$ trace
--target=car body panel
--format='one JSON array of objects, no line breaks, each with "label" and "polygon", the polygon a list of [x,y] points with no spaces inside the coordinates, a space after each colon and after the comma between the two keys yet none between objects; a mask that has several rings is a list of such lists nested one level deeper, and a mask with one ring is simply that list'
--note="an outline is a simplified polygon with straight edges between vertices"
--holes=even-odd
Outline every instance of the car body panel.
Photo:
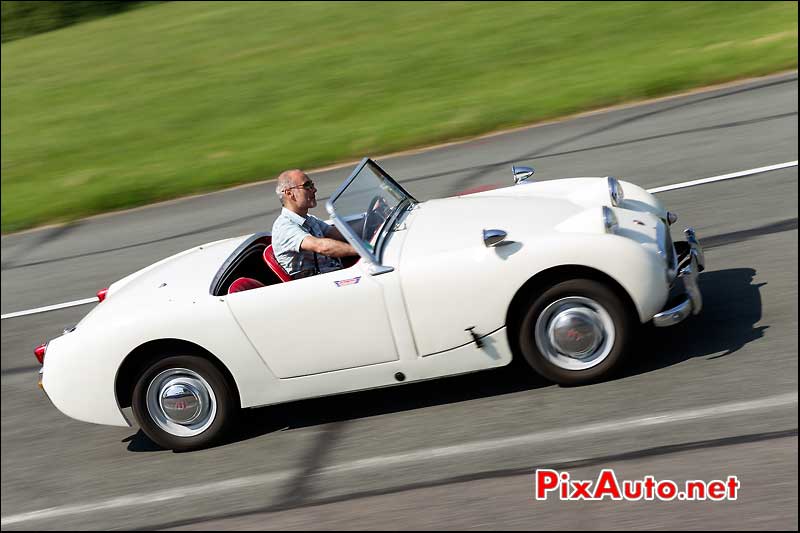
[{"label": "car body panel", "polygon": [[[126,291],[126,299],[149,299],[153,297],[152,292],[169,293],[169,296],[192,297],[208,292],[207,290],[200,291],[200,287],[204,284],[206,289],[210,281],[209,272],[216,273],[222,261],[230,255],[238,245],[250,235],[211,242],[185,250],[126,276],[109,286],[107,297]],[[126,300],[124,305],[130,305],[130,300]],[[168,286],[168,291],[164,290]]]},{"label": "car body panel", "polygon": [[355,267],[280,284],[228,295],[226,300],[237,321],[274,374],[280,378],[290,378],[392,361],[398,359],[383,294],[383,277],[371,277]]},{"label": "car body panel", "polygon": [[[470,328],[479,335],[494,331],[505,324],[509,303],[517,292],[535,273],[563,265],[577,265],[592,268],[608,275],[626,289],[636,306],[640,320],[645,323],[663,306],[669,289],[655,242],[658,219],[646,213],[636,213],[642,225],[636,224],[626,215],[620,214],[621,229],[617,234],[607,234],[602,225],[602,215],[599,207],[585,207],[563,200],[552,200],[533,209],[526,209],[530,204],[529,198],[498,194],[489,193],[427,202],[417,207],[407,221],[409,228],[400,263],[403,291],[416,343],[422,356],[447,350],[471,340]],[[499,229],[507,232],[507,244],[496,247],[486,247],[481,234],[484,229]],[[447,302],[447,313],[430,302]],[[511,188],[531,190],[533,186]]]},{"label": "car body panel", "polygon": [[[127,356],[146,343],[166,339],[174,339],[189,342],[215,355],[231,373],[236,383],[242,406],[259,405],[265,396],[262,391],[265,382],[274,378],[230,313],[223,299],[205,294],[194,300],[155,302],[145,305],[138,303],[135,312],[128,308],[125,313],[111,312],[111,297],[97,306],[94,320],[79,324],[75,330],[50,342],[44,362],[43,387],[55,405],[75,418],[92,422],[109,423],[114,419],[119,422],[119,406],[115,393],[115,385],[118,371]],[[92,401],[89,406],[75,390],[85,391]],[[103,309],[108,304],[109,313]],[[176,353],[163,355],[184,355]]]}]

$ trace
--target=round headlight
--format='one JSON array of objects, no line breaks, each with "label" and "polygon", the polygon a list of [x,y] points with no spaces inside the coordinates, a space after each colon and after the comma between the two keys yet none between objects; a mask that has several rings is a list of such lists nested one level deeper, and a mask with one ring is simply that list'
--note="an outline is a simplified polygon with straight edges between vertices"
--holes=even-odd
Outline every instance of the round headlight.
[{"label": "round headlight", "polygon": [[609,193],[611,201],[612,206],[619,207],[624,199],[624,192],[620,183],[617,178],[609,176],[607,178]]}]

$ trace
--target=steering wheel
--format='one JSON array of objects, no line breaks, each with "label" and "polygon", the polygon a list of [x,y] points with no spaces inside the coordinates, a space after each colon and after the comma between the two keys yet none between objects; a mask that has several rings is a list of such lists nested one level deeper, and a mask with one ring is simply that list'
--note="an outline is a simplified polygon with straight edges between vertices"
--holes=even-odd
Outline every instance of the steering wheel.
[{"label": "steering wheel", "polygon": [[362,234],[362,239],[366,242],[370,242],[387,216],[390,208],[385,199],[381,195],[376,195],[370,200],[368,209],[365,217]]}]

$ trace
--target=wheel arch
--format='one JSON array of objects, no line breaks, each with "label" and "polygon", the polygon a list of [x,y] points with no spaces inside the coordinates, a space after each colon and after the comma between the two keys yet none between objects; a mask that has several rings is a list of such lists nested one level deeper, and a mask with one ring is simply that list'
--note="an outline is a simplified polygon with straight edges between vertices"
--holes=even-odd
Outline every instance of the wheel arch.
[{"label": "wheel arch", "polygon": [[241,407],[241,399],[238,387],[233,375],[223,362],[208,350],[197,344],[181,339],[167,338],[149,341],[132,350],[125,358],[118,370],[115,380],[115,395],[120,408],[131,407],[134,388],[141,373],[151,364],[158,360],[171,355],[193,355],[208,360],[222,373],[235,395],[235,403]]},{"label": "wheel arch", "polygon": [[638,317],[638,311],[633,299],[626,289],[612,277],[601,270],[583,265],[575,264],[569,264],[552,267],[539,272],[525,282],[517,291],[513,297],[507,311],[506,319],[508,340],[515,360],[522,357],[519,345],[519,330],[522,320],[525,307],[530,301],[532,296],[559,282],[571,279],[588,279],[600,282],[607,286],[621,299],[629,313],[634,317]]}]

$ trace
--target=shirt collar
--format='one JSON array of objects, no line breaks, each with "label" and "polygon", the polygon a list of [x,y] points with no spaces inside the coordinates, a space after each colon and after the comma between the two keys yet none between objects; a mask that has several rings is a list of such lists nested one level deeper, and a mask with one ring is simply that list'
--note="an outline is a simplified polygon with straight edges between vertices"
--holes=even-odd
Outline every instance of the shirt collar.
[{"label": "shirt collar", "polygon": [[300,215],[284,207],[282,207],[281,215],[288,218],[299,225],[303,225],[306,221],[306,219]]}]

